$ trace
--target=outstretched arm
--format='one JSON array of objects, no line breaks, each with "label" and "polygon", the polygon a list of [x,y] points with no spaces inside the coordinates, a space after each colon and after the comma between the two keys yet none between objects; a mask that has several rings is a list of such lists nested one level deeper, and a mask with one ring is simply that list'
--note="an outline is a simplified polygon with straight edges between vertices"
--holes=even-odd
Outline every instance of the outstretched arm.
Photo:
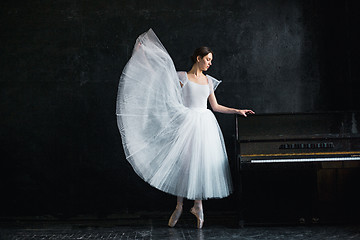
[{"label": "outstretched arm", "polygon": [[226,107],[219,104],[217,102],[214,92],[212,92],[209,96],[208,98],[213,111],[222,113],[231,114],[237,114],[247,117],[248,114],[254,114],[256,113],[251,110],[247,110],[247,109],[242,110],[233,108]]}]

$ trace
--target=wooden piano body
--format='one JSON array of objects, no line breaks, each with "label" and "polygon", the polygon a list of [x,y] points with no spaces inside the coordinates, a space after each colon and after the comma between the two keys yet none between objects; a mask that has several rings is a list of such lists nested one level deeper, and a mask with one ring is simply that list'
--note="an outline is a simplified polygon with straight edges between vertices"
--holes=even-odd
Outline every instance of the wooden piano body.
[{"label": "wooden piano body", "polygon": [[255,223],[306,223],[347,222],[360,221],[360,197],[358,192],[360,188],[360,112],[326,112],[322,113],[261,114],[247,117],[236,116],[236,160],[232,167],[233,171],[235,186],[237,190],[240,224]]}]

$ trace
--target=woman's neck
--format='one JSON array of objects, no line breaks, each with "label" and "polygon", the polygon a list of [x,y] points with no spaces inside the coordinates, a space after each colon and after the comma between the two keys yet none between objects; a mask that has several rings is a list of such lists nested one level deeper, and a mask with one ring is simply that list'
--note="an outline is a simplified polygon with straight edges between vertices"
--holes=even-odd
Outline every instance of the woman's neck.
[{"label": "woman's neck", "polygon": [[202,74],[202,70],[199,69],[197,65],[198,64],[194,64],[190,71],[189,72],[190,74],[194,74],[196,78],[197,77],[200,77]]}]

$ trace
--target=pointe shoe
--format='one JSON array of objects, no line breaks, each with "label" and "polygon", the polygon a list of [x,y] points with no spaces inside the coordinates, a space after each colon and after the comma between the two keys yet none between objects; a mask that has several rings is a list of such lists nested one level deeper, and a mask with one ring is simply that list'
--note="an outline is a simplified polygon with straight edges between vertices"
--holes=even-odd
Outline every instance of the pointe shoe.
[{"label": "pointe shoe", "polygon": [[204,220],[204,216],[202,210],[195,210],[194,206],[193,209],[192,207],[190,211],[197,219],[197,228],[200,229],[203,227]]},{"label": "pointe shoe", "polygon": [[170,227],[174,227],[179,219],[182,213],[182,205],[181,207],[177,206],[171,216],[169,220],[168,225]]}]

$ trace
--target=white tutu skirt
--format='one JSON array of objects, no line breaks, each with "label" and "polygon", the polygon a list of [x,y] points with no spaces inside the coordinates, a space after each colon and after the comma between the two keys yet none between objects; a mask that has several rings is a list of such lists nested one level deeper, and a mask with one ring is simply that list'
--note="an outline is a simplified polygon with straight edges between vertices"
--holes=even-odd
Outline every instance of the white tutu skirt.
[{"label": "white tutu skirt", "polygon": [[156,188],[170,194],[191,199],[223,198],[229,195],[232,191],[231,177],[223,137],[219,126],[211,110],[200,108],[188,108],[184,106],[178,76],[171,58],[151,29],[138,38],[131,58],[125,67],[120,79],[116,110],[119,128],[126,157],[138,175],[145,181]]}]

